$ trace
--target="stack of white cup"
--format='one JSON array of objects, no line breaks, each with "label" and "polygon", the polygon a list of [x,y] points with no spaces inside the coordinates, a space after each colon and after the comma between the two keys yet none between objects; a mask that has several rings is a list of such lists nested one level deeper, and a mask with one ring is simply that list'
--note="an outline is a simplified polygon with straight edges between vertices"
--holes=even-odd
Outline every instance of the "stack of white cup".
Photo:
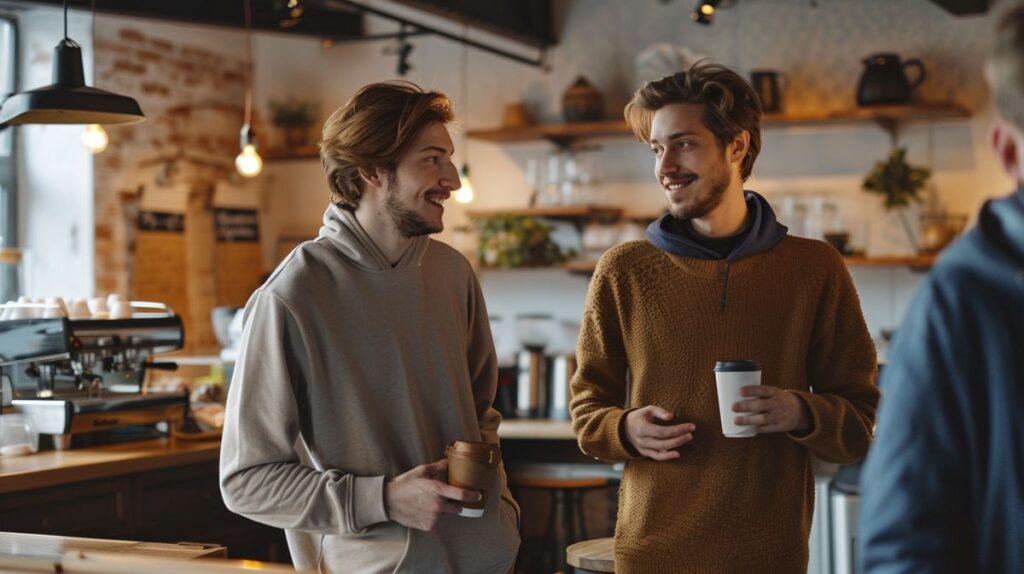
[{"label": "stack of white cup", "polygon": [[23,295],[16,301],[8,301],[0,312],[0,320],[67,317],[71,319],[125,319],[133,317],[133,308],[131,302],[127,301],[119,294],[111,294],[106,297],[74,298],[51,297],[46,299],[40,298],[33,299]]}]

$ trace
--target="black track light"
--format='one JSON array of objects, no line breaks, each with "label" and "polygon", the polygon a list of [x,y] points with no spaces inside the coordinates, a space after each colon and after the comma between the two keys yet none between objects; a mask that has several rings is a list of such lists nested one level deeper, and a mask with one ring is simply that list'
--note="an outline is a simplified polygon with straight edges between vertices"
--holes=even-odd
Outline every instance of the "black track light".
[{"label": "black track light", "polygon": [[699,24],[710,25],[713,23],[714,17],[721,0],[700,0],[690,17]]}]

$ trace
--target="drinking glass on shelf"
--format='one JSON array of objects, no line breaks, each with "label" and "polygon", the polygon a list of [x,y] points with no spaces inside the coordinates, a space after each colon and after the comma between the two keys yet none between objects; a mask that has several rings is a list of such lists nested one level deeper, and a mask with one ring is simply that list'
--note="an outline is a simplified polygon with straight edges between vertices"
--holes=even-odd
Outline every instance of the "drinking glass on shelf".
[{"label": "drinking glass on shelf", "polygon": [[561,201],[560,157],[558,153],[552,153],[548,158],[546,173],[545,175],[546,183],[542,192],[538,198],[538,205],[545,206],[552,206],[559,205]]},{"label": "drinking glass on shelf", "polygon": [[525,181],[527,186],[529,201],[529,205],[532,207],[537,205],[540,191],[540,182],[538,161],[534,158],[530,158],[526,160],[525,173]]},{"label": "drinking glass on shelf", "polygon": [[523,348],[530,349],[543,349],[550,343],[555,325],[554,319],[552,315],[543,313],[529,313],[516,316],[516,329],[519,340]]},{"label": "drinking glass on shelf", "polygon": [[561,203],[568,205],[581,204],[579,192],[580,188],[579,183],[579,173],[576,159],[574,155],[568,155],[565,160],[564,165],[564,176],[561,183]]}]

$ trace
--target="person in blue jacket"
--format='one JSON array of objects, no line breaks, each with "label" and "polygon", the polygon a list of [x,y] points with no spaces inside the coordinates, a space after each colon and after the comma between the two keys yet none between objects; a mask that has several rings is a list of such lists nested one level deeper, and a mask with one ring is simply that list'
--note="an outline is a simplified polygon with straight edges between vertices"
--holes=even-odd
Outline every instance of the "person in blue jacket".
[{"label": "person in blue jacket", "polygon": [[977,226],[947,250],[920,289],[895,340],[882,379],[883,395],[875,440],[862,473],[858,570],[867,573],[1024,573],[1024,184],[1024,5],[1017,5],[997,20],[994,48],[986,71],[995,99],[997,114],[991,144],[1004,168],[1017,181],[1018,191],[1007,197],[988,202],[981,210]]}]

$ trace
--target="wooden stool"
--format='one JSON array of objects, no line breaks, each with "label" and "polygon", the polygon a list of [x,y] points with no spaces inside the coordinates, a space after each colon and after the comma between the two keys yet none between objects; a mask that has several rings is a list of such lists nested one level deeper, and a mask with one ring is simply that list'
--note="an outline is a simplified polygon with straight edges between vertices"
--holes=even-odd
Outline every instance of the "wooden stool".
[{"label": "wooden stool", "polygon": [[568,547],[566,552],[568,564],[574,567],[577,574],[614,573],[614,538],[600,538],[602,539],[587,540],[576,543]]},{"label": "wooden stool", "polygon": [[[583,495],[590,490],[601,489],[618,484],[617,476],[606,471],[588,471],[579,467],[587,465],[550,464],[546,465],[533,465],[520,469],[510,469],[510,483],[513,488],[545,490],[550,493],[551,503],[542,547],[531,565],[529,557],[524,557],[528,572],[549,573],[565,567],[564,556],[561,549],[587,537],[585,519],[583,511]],[[560,518],[562,529],[558,528]]]}]

